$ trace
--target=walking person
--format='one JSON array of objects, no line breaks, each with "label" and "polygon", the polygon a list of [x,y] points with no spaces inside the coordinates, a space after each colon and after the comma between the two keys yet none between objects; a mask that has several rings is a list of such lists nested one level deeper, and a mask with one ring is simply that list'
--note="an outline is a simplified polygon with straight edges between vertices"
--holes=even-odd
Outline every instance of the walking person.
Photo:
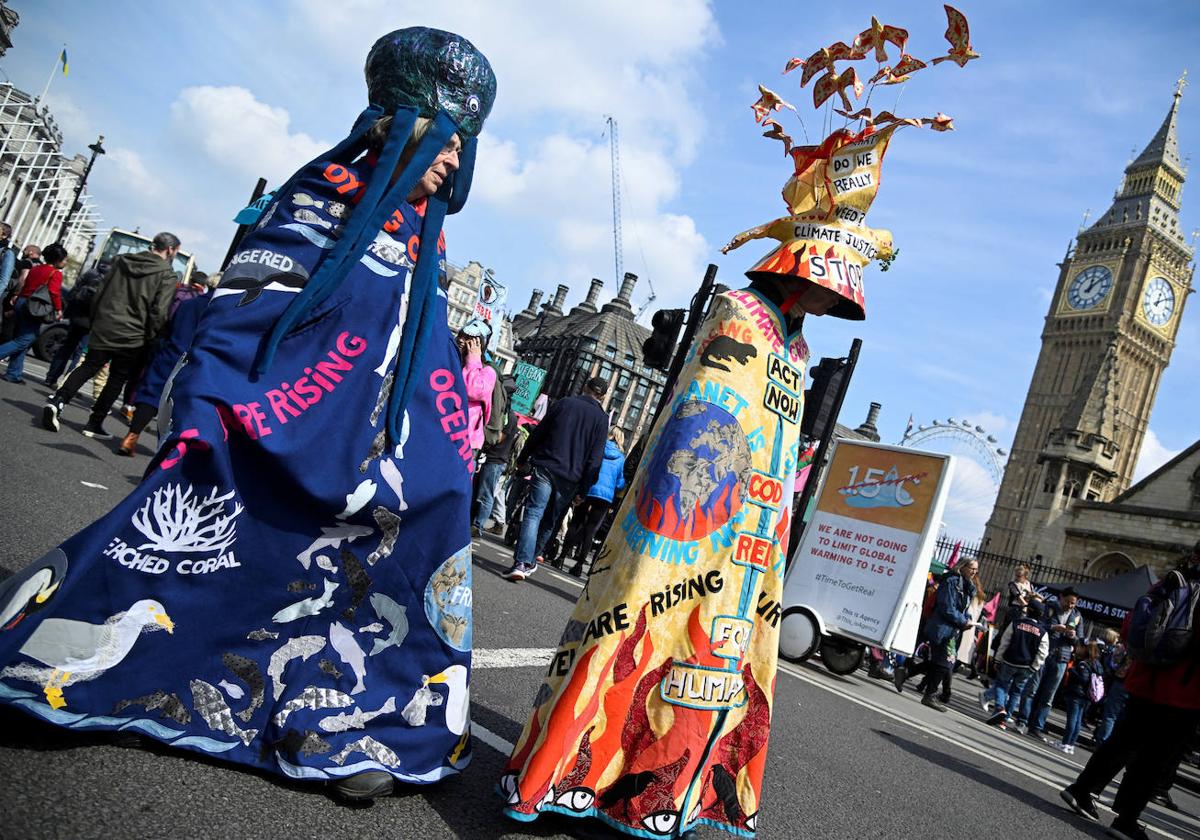
[{"label": "walking person", "polygon": [[485,321],[477,319],[469,322],[461,329],[457,337],[457,344],[462,361],[462,375],[467,391],[467,414],[469,435],[468,439],[473,453],[478,454],[485,442],[485,428],[491,419],[493,393],[497,382],[497,374],[493,367],[484,363],[483,355],[492,329]]},{"label": "walking person", "polygon": [[573,558],[575,562],[569,573],[576,576],[581,575],[592,549],[595,536],[612,505],[615,495],[625,488],[624,470],[623,437],[621,430],[615,427],[610,430],[598,479],[587,491],[582,502],[575,507],[560,555],[559,565],[564,564],[567,559]]},{"label": "walking person", "polygon": [[1005,630],[998,644],[998,670],[996,678],[991,687],[980,691],[979,702],[985,713],[995,712],[986,722],[1005,730],[1021,699],[1023,688],[1034,675],[1040,671],[1049,653],[1049,631],[1043,620],[1043,607],[1041,601],[1033,601]]},{"label": "walking person", "polygon": [[1072,754],[1082,727],[1083,717],[1093,700],[1103,699],[1094,697],[1095,685],[1100,685],[1099,694],[1103,692],[1099,649],[1097,644],[1080,642],[1075,646],[1073,661],[1067,673],[1063,692],[1066,705],[1066,722],[1063,737],[1056,741],[1045,735],[1044,740],[1050,746],[1067,754]]},{"label": "walking person", "polygon": [[592,377],[585,383],[583,394],[556,401],[531,433],[518,459],[518,472],[530,472],[530,481],[513,566],[503,575],[509,580],[520,581],[532,574],[541,560],[544,548],[559,524],[578,487],[591,487],[599,479],[609,422],[600,401],[607,391],[608,382],[600,377]]},{"label": "walking person", "polygon": [[64,316],[68,322],[67,334],[59,345],[50,363],[45,382],[51,389],[57,390],[61,378],[79,356],[81,346],[91,330],[91,311],[95,296],[112,264],[104,260],[82,275],[68,294]]},{"label": "walking person", "polygon": [[1052,704],[1072,656],[1075,643],[1082,624],[1082,616],[1076,608],[1078,597],[1073,588],[1067,587],[1060,594],[1057,600],[1050,602],[1047,612],[1047,621],[1051,631],[1050,654],[1042,670],[1027,686],[1019,711],[1018,730],[1039,738],[1044,732]]},{"label": "walking person", "polygon": [[163,232],[156,235],[148,251],[118,255],[94,299],[87,356],[50,398],[43,410],[42,424],[47,430],[57,432],[60,427],[60,413],[85,383],[109,364],[108,378],[94,405],[82,433],[93,439],[110,439],[114,436],[105,430],[103,422],[128,381],[137,375],[144,360],[145,348],[155,340],[166,325],[177,279],[170,265],[182,243],[174,234]]},{"label": "walking person", "polygon": [[921,704],[941,712],[948,711],[947,706],[937,700],[935,696],[949,675],[954,663],[961,634],[975,625],[967,611],[975,594],[974,580],[979,572],[979,561],[973,558],[961,562],[944,576],[937,590],[933,610],[925,626],[925,638],[929,646],[928,658],[914,667],[901,666],[895,669],[894,682],[898,691],[902,691],[903,683],[914,674],[921,673],[926,675]]},{"label": "walking person", "polygon": [[13,338],[0,346],[0,360],[9,360],[4,378],[9,383],[22,384],[25,356],[37,338],[44,324],[61,318],[63,307],[61,290],[62,282],[62,267],[67,263],[66,249],[56,243],[45,248],[45,262],[34,267],[28,271],[16,297],[15,308],[15,322]]},{"label": "walking person", "polygon": [[[478,472],[475,500],[475,512],[472,523],[472,536],[480,538],[494,512],[496,525],[489,533],[503,535],[504,516],[506,512],[505,495],[501,485],[519,437],[518,432],[519,417],[511,410],[506,412],[506,421],[498,440],[493,443],[485,442],[482,451],[483,463]],[[497,383],[497,387],[504,389],[506,398],[510,398],[516,387],[516,380],[510,377]]]},{"label": "walking person", "polygon": [[37,246],[28,245],[22,251],[20,256],[15,259],[13,270],[6,286],[0,287],[0,292],[3,296],[2,307],[2,323],[0,323],[0,342],[6,343],[12,339],[15,332],[16,320],[16,312],[15,307],[19,292],[30,270],[37,265],[42,264],[41,251]]},{"label": "walking person", "polygon": [[[1185,560],[1139,600],[1126,620],[1126,637],[1131,659],[1124,685],[1129,695],[1124,711],[1110,735],[1097,748],[1077,778],[1059,794],[1066,804],[1089,820],[1100,820],[1094,799],[1121,770],[1125,772],[1111,807],[1117,813],[1108,833],[1119,840],[1148,840],[1149,836],[1137,819],[1185,751],[1200,722],[1200,639],[1194,618],[1200,605],[1200,541]],[[1161,615],[1190,618],[1184,627],[1177,619],[1162,622]],[[1145,632],[1154,627],[1168,632]]]}]

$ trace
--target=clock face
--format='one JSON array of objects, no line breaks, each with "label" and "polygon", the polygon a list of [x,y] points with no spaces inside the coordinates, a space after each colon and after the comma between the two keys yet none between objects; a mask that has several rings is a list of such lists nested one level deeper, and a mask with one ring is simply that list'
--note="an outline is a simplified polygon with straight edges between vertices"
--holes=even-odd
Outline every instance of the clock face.
[{"label": "clock face", "polygon": [[1175,306],[1175,295],[1173,287],[1165,278],[1155,276],[1146,287],[1142,303],[1144,315],[1153,326],[1164,326],[1172,316]]},{"label": "clock face", "polygon": [[1092,308],[1102,301],[1107,295],[1112,286],[1113,278],[1111,271],[1103,266],[1091,266],[1078,273],[1070,284],[1067,295],[1068,302],[1071,307],[1078,310],[1084,310]]}]

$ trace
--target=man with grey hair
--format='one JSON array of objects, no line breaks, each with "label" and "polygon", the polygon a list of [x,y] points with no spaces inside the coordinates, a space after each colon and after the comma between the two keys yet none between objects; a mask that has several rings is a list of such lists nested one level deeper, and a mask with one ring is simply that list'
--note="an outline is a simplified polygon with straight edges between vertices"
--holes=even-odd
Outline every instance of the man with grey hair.
[{"label": "man with grey hair", "polygon": [[159,335],[167,321],[177,281],[171,264],[180,247],[180,241],[174,234],[163,232],[155,236],[149,251],[117,256],[95,295],[92,305],[92,319],[88,353],[82,364],[72,372],[43,409],[42,426],[48,430],[58,432],[60,411],[87,381],[97,374],[106,364],[110,365],[108,380],[98,397],[82,434],[97,439],[109,439],[114,436],[103,429],[103,422],[126,383],[137,374],[147,346]]}]

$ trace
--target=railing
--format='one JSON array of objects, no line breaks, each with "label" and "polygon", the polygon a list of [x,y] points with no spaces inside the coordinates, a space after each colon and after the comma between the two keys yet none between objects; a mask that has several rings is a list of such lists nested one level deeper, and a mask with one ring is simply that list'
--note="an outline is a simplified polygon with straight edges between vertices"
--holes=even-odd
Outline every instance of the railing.
[{"label": "railing", "polygon": [[941,537],[936,542],[933,562],[948,563],[953,555],[955,546],[959,544],[959,558],[975,558],[980,563],[980,582],[989,596],[1003,587],[1012,579],[1017,566],[1023,564],[1030,569],[1030,579],[1035,585],[1074,584],[1100,579],[1095,576],[1029,560],[1024,560],[980,549],[980,542],[963,542],[947,537]]}]

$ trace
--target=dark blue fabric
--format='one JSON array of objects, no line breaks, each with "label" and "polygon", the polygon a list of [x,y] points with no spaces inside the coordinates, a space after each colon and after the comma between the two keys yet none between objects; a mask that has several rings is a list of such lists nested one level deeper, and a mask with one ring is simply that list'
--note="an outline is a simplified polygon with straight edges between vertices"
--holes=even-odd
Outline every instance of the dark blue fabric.
[{"label": "dark blue fabric", "polygon": [[541,467],[563,483],[590,487],[596,482],[601,465],[608,428],[608,418],[600,404],[590,396],[581,395],[558,400],[552,404],[543,420],[532,431],[518,460]]},{"label": "dark blue fabric", "polygon": [[160,341],[137,389],[134,399],[135,404],[158,405],[164,388],[175,366],[191,345],[201,317],[211,298],[210,294],[203,294],[185,300],[180,303],[169,323],[165,335]]},{"label": "dark blue fabric", "polygon": [[1039,621],[1025,617],[1017,619],[1012,628],[1009,642],[1007,648],[999,654],[1005,662],[1015,666],[1032,668],[1037,658],[1041,642],[1048,630],[1044,624]]},{"label": "dark blue fabric", "polygon": [[[138,731],[166,743],[294,777],[324,779],[379,768],[407,781],[430,782],[462,769],[470,759],[467,707],[471,642],[470,469],[466,398],[457,349],[446,323],[446,300],[436,293],[427,306],[426,349],[411,365],[412,395],[393,441],[384,428],[401,338],[415,326],[400,315],[418,251],[437,263],[445,258],[425,208],[401,202],[388,212],[396,226],[371,233],[366,248],[281,335],[265,376],[254,369],[275,326],[360,211],[355,204],[377,173],[369,164],[325,157],[299,171],[236,252],[196,326],[194,340],[165,400],[163,443],[141,485],[109,513],[0,589],[0,611],[9,616],[0,635],[0,699],[65,727]],[[104,667],[57,668],[51,642],[65,634],[85,649],[106,633],[124,641]],[[59,580],[42,605],[19,585],[37,572]]]},{"label": "dark blue fabric", "polygon": [[957,634],[972,621],[965,611],[975,593],[975,585],[958,574],[951,573],[945,576],[937,590],[934,609],[926,623],[926,637],[933,646],[941,645]]},{"label": "dark blue fabric", "polygon": [[624,455],[619,446],[613,440],[607,440],[605,447],[599,477],[586,493],[587,497],[600,499],[611,502],[617,492],[624,488],[625,480],[623,475],[625,459]]}]

